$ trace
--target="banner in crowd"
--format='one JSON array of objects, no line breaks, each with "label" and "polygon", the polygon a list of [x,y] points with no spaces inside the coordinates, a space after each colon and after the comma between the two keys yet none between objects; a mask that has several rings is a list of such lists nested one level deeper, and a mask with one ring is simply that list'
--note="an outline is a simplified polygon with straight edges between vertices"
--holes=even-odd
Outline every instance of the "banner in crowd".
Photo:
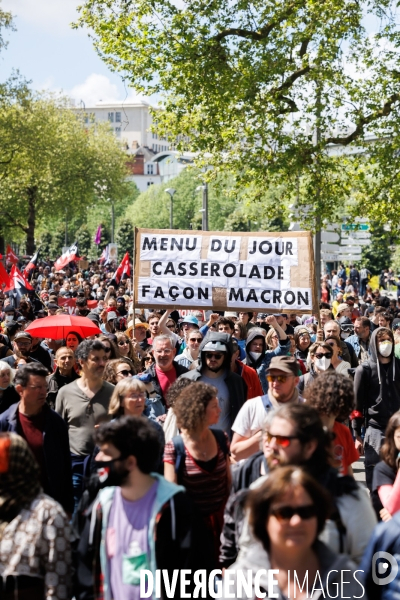
[{"label": "banner in crowd", "polygon": [[300,311],[306,313],[318,310],[314,284],[314,262],[311,232],[260,232],[254,233],[135,229],[135,272],[134,281],[137,306],[191,308],[222,310],[234,310],[245,309],[266,312]]}]

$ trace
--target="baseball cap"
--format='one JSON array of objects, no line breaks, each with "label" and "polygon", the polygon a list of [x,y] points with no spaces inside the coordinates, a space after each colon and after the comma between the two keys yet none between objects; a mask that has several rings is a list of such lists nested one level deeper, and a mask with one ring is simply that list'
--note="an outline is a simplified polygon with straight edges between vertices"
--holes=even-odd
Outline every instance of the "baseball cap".
[{"label": "baseball cap", "polygon": [[226,311],[224,313],[224,317],[227,318],[238,318],[237,314],[236,312]]},{"label": "baseball cap", "polygon": [[202,352],[222,352],[226,353],[227,349],[226,345],[218,340],[215,341],[209,340],[202,349]]},{"label": "baseball cap", "polygon": [[17,341],[19,339],[27,339],[31,341],[32,341],[32,337],[29,333],[24,331],[21,331],[17,333],[14,339],[14,341]]},{"label": "baseball cap", "polygon": [[299,366],[297,361],[295,357],[289,356],[277,356],[272,358],[268,368],[266,373],[268,373],[272,370],[278,370],[295,376],[299,376]]},{"label": "baseball cap", "polygon": [[192,315],[187,315],[181,322],[181,324],[185,323],[189,323],[194,325],[198,327],[198,319]]},{"label": "baseball cap", "polygon": [[112,320],[117,319],[117,313],[114,311],[109,311],[107,315],[107,321],[111,321]]}]

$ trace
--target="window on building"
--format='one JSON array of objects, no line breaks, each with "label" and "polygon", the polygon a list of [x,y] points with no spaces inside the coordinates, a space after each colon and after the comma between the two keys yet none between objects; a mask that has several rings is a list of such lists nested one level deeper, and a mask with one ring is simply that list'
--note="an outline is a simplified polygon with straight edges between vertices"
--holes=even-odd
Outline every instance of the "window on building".
[{"label": "window on building", "polygon": [[147,187],[148,187],[154,184],[154,182],[150,181],[147,182]]},{"label": "window on building", "polygon": [[116,127],[115,130],[115,134],[117,137],[121,137],[121,127]]},{"label": "window on building", "polygon": [[108,115],[108,121],[112,123],[114,122],[114,114],[113,112],[109,112]]},{"label": "window on building", "polygon": [[115,122],[117,123],[121,123],[121,112],[116,112],[115,115]]},{"label": "window on building", "polygon": [[152,164],[148,164],[147,167],[147,174],[152,175],[154,174],[154,165]]}]

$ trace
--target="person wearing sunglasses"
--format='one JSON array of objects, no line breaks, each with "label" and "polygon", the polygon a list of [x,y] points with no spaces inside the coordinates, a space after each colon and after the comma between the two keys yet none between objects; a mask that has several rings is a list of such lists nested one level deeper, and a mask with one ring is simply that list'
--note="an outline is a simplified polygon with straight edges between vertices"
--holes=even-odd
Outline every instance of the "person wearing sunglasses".
[{"label": "person wearing sunglasses", "polygon": [[198,367],[187,372],[182,376],[192,381],[198,381],[215,387],[218,391],[217,397],[221,411],[219,419],[216,427],[222,430],[231,438],[232,434],[231,427],[240,409],[247,399],[247,387],[243,378],[237,374],[231,371],[231,363],[233,352],[231,336],[226,333],[220,333],[209,331],[203,341],[200,347],[200,356],[198,360]]},{"label": "person wearing sunglasses", "polygon": [[186,346],[181,354],[178,355],[174,360],[188,369],[192,368],[196,368],[198,364],[197,362],[198,356],[199,358],[200,347],[203,337],[199,330],[190,330],[186,342]]},{"label": "person wearing sunglasses", "polygon": [[310,364],[309,372],[301,376],[298,385],[299,393],[302,395],[306,387],[317,377],[319,373],[327,371],[329,369],[335,369],[331,363],[333,354],[333,348],[325,342],[316,342],[309,348],[309,366]]},{"label": "person wearing sunglasses", "polygon": [[319,483],[327,489],[331,497],[334,510],[322,533],[321,538],[335,552],[346,553],[358,564],[367,546],[368,541],[376,523],[376,517],[369,498],[364,487],[360,486],[353,477],[348,475],[340,476],[334,465],[336,464],[332,452],[332,435],[324,426],[316,409],[304,403],[290,403],[282,406],[275,411],[268,414],[264,425],[260,452],[241,462],[235,471],[231,493],[225,509],[220,558],[221,563],[227,568],[236,560],[239,550],[244,554],[253,542],[253,536],[244,512],[244,508],[249,488],[254,489],[258,487],[275,471],[285,466],[294,465],[301,466]]},{"label": "person wearing sunglasses", "polygon": [[103,379],[114,385],[116,385],[120,381],[126,378],[132,377],[135,373],[133,368],[132,363],[129,359],[125,358],[121,358],[108,361],[105,367],[103,375]]},{"label": "person wearing sunglasses", "polygon": [[140,348],[137,342],[130,339],[126,333],[120,331],[115,333],[116,339],[116,344],[121,357],[126,358],[130,360],[136,373],[140,371],[141,362],[139,356],[139,352]]},{"label": "person wearing sunglasses", "polygon": [[232,457],[237,461],[247,458],[258,452],[262,435],[262,430],[267,414],[285,404],[290,403],[304,402],[297,389],[299,381],[299,366],[297,360],[290,356],[273,357],[267,370],[267,380],[269,384],[268,393],[264,395],[258,395],[247,401],[240,410],[232,427],[233,434],[231,450]]},{"label": "person wearing sunglasses", "polygon": [[[338,586],[341,585],[341,597],[354,597],[365,598],[364,589],[358,581],[356,564],[346,556],[333,552],[329,545],[318,539],[331,512],[331,504],[328,492],[304,470],[297,466],[288,466],[274,472],[259,488],[250,492],[248,496],[249,521],[254,534],[254,541],[245,554],[241,554],[238,559],[230,568],[231,589],[235,598],[258,598],[257,588],[253,587],[251,596],[240,593],[237,579],[240,574],[251,572],[253,576],[265,569],[259,580],[259,588],[272,592],[269,574],[269,569],[276,569],[274,577],[276,581],[273,592],[280,598],[313,598],[320,597],[322,587],[322,597],[333,597],[337,594]],[[313,584],[315,580],[319,582],[317,595],[313,590]],[[342,573],[345,569],[348,576],[342,584]],[[269,592],[266,597],[273,597]]]},{"label": "person wearing sunglasses", "polygon": [[342,352],[341,343],[340,339],[336,336],[331,336],[325,339],[325,343],[332,347],[332,354],[331,363],[334,368],[336,372],[344,375],[349,377],[349,373],[348,371],[351,367],[350,363],[342,359]]},{"label": "person wearing sunglasses", "polygon": [[122,357],[120,353],[119,348],[112,338],[117,339],[113,334],[103,334],[99,335],[97,339],[102,342],[106,353],[108,357],[108,360],[111,360]]}]

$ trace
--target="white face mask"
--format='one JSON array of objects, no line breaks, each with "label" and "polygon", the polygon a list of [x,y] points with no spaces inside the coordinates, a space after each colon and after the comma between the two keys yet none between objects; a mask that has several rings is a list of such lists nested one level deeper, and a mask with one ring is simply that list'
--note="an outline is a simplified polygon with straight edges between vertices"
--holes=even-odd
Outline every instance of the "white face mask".
[{"label": "white face mask", "polygon": [[254,361],[256,361],[261,357],[261,353],[255,352],[249,352],[250,356],[252,357]]},{"label": "white face mask", "polygon": [[379,352],[383,357],[389,357],[392,351],[393,345],[391,341],[387,340],[380,342],[378,346]]},{"label": "white face mask", "polygon": [[322,357],[324,358],[316,359],[315,360],[315,365],[319,370],[323,371],[327,370],[330,366],[331,364],[331,360],[330,358]]}]

